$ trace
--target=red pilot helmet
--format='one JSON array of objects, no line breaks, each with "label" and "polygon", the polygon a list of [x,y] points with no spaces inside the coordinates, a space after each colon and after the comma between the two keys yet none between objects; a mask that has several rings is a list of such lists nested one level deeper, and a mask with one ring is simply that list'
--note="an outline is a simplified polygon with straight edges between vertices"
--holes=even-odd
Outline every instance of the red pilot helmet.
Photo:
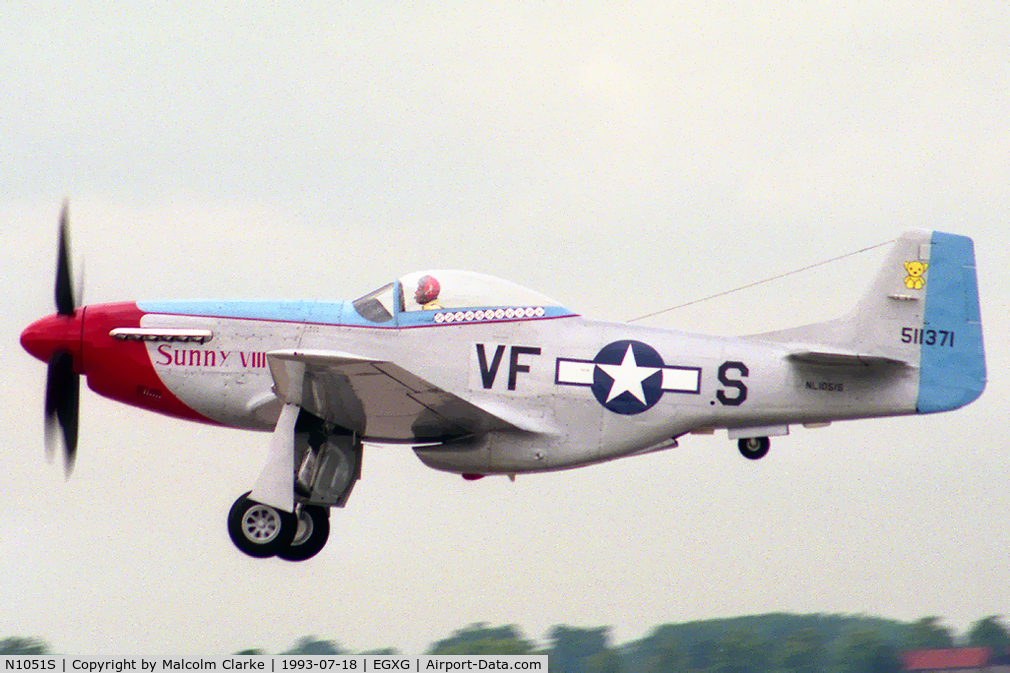
[{"label": "red pilot helmet", "polygon": [[440,284],[432,275],[425,275],[419,279],[417,288],[415,294],[415,299],[417,303],[423,305],[436,299],[440,292]]}]

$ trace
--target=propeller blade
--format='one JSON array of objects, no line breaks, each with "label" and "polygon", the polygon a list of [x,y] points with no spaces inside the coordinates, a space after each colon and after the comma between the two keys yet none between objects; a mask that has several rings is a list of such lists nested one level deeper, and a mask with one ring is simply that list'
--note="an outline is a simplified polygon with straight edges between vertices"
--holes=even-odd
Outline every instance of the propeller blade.
[{"label": "propeller blade", "polygon": [[51,461],[57,439],[56,425],[62,430],[65,466],[68,477],[72,470],[76,455],[78,436],[79,414],[79,392],[80,386],[79,375],[73,371],[73,357],[69,352],[60,350],[54,353],[48,365],[45,410],[46,448],[47,456]]},{"label": "propeller blade", "polygon": [[[47,459],[52,462],[56,444],[60,442],[57,436],[62,435],[65,471],[68,478],[72,472],[77,452],[79,420],[80,375],[74,371],[73,343],[65,347],[57,347],[50,356],[48,364],[45,403],[45,442]],[[58,315],[65,316],[57,320],[75,321],[75,309],[81,302],[80,296],[75,294],[71,271],[69,241],[69,202],[64,202],[60,218],[57,263],[55,285],[55,302]],[[84,287],[81,277],[78,288]]]},{"label": "propeller blade", "polygon": [[57,416],[63,430],[64,444],[64,460],[65,476],[69,478],[75,465],[78,441],[80,389],[80,376],[75,373],[68,380],[67,391],[62,403],[57,410]]},{"label": "propeller blade", "polygon": [[56,409],[58,405],[58,391],[63,388],[59,380],[61,376],[58,365],[55,364],[56,354],[50,360],[47,371],[47,377],[44,418],[45,454],[48,462],[52,464],[56,445],[58,441]]},{"label": "propeller blade", "polygon": [[56,273],[55,294],[55,302],[58,315],[73,316],[75,308],[75,302],[71,276],[69,245],[68,203],[65,201],[61,214],[60,223],[58,256]]}]

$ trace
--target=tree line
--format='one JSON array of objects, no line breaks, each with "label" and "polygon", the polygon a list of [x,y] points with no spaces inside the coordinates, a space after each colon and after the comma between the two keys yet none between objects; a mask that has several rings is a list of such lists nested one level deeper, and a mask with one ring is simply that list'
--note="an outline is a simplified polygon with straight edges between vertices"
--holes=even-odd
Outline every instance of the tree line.
[{"label": "tree line", "polygon": [[[869,616],[768,614],[660,625],[641,639],[618,645],[611,643],[610,627],[576,627],[560,625],[551,628],[543,645],[528,639],[516,625],[491,626],[485,623],[471,624],[430,645],[424,654],[454,655],[547,654],[551,673],[897,673],[902,669],[901,652],[912,650],[973,646],[986,646],[996,655],[1005,655],[1010,647],[1010,633],[998,615],[979,619],[966,634],[956,635],[937,616],[925,617],[911,623]],[[347,654],[400,654],[394,647],[358,652],[347,651],[334,641],[306,635],[280,654],[306,655]],[[0,654],[53,654],[47,642],[37,638],[11,637],[0,641]],[[246,649],[235,654],[269,654],[261,649]]]}]

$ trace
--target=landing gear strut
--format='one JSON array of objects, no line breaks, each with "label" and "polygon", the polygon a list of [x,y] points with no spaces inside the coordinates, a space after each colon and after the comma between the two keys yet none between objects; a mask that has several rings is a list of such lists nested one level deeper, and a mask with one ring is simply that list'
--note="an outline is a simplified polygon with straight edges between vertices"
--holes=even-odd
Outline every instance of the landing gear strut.
[{"label": "landing gear strut", "polygon": [[768,453],[770,446],[770,441],[768,437],[755,437],[751,438],[743,438],[738,441],[739,452],[746,458],[753,460],[757,460],[762,458]]},{"label": "landing gear strut", "polygon": [[326,545],[330,530],[329,514],[331,507],[343,507],[360,475],[362,448],[360,437],[354,432],[325,425],[323,421],[291,405],[283,424],[279,421],[272,445],[270,458],[254,490],[238,498],[232,507],[228,519],[229,536],[240,551],[257,558],[275,556],[288,561],[302,561],[317,555]]}]

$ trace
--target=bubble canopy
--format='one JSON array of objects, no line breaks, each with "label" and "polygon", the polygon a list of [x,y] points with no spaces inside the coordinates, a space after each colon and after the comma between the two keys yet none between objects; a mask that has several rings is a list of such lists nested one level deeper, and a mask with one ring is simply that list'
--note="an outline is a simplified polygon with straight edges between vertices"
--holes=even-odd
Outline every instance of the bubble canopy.
[{"label": "bubble canopy", "polygon": [[433,270],[408,274],[355,300],[352,305],[360,316],[370,322],[381,323],[396,320],[401,324],[414,324],[513,319],[530,319],[574,315],[551,298],[512,282],[474,272],[454,270]]}]

